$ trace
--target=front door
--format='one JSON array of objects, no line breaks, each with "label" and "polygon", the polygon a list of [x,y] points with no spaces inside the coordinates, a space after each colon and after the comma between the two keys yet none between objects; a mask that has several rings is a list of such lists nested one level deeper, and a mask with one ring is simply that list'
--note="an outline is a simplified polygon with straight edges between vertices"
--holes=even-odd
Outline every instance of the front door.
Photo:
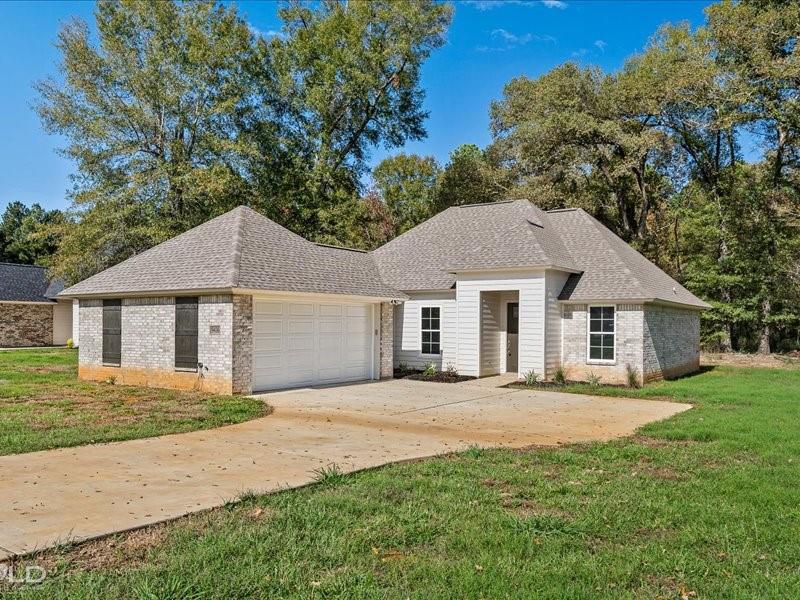
[{"label": "front door", "polygon": [[519,303],[507,303],[507,344],[506,353],[507,351],[506,368],[507,372],[518,372],[518,334],[519,312]]}]

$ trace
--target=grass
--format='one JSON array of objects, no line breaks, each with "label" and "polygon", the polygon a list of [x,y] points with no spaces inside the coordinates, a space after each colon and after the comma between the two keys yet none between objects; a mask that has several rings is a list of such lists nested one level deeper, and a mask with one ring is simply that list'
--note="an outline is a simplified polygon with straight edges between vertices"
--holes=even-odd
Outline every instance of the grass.
[{"label": "grass", "polygon": [[29,560],[51,569],[51,577],[42,586],[13,589],[20,598],[331,598],[800,598],[800,370],[717,367],[676,381],[653,384],[639,390],[569,385],[565,390],[601,394],[675,399],[694,403],[695,409],[644,428],[632,438],[610,442],[516,451],[473,448],[458,454],[342,476],[332,468],[319,474],[320,484],[268,496],[245,495],[243,502],[139,532],[46,553]]},{"label": "grass", "polygon": [[244,421],[264,414],[265,408],[263,402],[250,398],[215,396],[200,393],[132,387],[82,381],[77,379],[77,350],[59,349],[0,351],[0,455],[10,454],[99,442],[133,439],[214,427]]}]

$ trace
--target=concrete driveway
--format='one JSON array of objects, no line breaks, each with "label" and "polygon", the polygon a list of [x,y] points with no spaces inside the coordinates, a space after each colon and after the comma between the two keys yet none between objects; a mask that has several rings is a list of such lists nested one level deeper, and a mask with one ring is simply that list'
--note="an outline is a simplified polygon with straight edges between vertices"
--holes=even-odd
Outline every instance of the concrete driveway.
[{"label": "concrete driveway", "polygon": [[627,435],[648,422],[663,419],[690,408],[687,404],[517,390],[498,387],[504,380],[495,378],[456,384],[444,384],[397,380],[268,394],[262,397],[276,409],[269,417],[217,429],[124,442],[86,446],[0,457],[0,558],[146,525],[220,505],[248,491],[270,492],[313,482],[316,469],[334,463],[343,471],[353,471],[397,461],[456,451],[471,445],[519,447],[534,444],[555,444],[607,439]]}]

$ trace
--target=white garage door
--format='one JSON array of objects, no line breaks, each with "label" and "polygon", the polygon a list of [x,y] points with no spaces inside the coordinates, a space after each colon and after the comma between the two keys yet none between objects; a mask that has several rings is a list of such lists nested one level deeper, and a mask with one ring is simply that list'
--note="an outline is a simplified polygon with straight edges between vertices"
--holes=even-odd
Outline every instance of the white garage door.
[{"label": "white garage door", "polygon": [[274,389],[369,379],[372,375],[373,348],[372,331],[372,304],[328,303],[271,300],[255,298],[253,320],[254,351],[253,364],[253,390]]}]

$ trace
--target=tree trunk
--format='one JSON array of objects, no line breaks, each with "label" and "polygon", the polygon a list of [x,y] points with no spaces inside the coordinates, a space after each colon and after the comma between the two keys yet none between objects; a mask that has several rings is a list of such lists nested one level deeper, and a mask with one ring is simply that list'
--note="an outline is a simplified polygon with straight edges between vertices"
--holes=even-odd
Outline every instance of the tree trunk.
[{"label": "tree trunk", "polygon": [[765,298],[762,302],[762,325],[759,337],[759,341],[758,354],[768,355],[771,352],[770,345],[771,327],[768,321],[771,311],[771,304],[769,299]]}]

